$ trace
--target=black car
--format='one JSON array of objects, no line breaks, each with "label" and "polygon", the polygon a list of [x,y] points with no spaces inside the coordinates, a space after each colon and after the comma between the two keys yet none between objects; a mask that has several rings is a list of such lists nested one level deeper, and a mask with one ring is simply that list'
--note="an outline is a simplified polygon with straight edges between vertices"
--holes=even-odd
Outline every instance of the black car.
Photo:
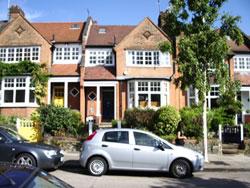
[{"label": "black car", "polygon": [[48,188],[46,187],[53,188],[59,187],[62,188],[72,188],[72,186],[71,186],[59,179],[51,175],[46,172],[34,167],[28,166],[23,166],[14,164],[6,163],[0,163],[0,187],[9,188]]},{"label": "black car", "polygon": [[62,164],[64,159],[63,151],[59,148],[49,145],[41,143],[31,143],[22,138],[18,133],[11,129],[3,127],[0,127],[0,161],[11,162],[17,163],[17,164],[33,166],[42,168],[43,169],[51,169],[56,168]]}]

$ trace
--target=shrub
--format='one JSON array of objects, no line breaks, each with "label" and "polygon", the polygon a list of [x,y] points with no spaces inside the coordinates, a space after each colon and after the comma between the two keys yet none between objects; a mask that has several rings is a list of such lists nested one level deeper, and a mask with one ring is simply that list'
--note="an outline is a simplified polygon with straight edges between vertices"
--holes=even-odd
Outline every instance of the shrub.
[{"label": "shrub", "polygon": [[0,115],[0,125],[15,125],[16,123],[16,121],[17,117],[13,116],[6,116]]},{"label": "shrub", "polygon": [[[118,124],[118,120],[112,120],[112,128],[117,128]],[[123,128],[127,128],[126,122],[122,120],[121,123],[121,127]]]},{"label": "shrub", "polygon": [[171,134],[169,135],[162,135],[161,138],[170,142],[170,143],[174,143],[174,141],[176,138],[176,134]]},{"label": "shrub", "polygon": [[176,130],[178,124],[180,120],[180,116],[179,112],[173,107],[171,106],[165,106],[156,111],[155,118],[155,124],[153,132],[161,136],[164,135],[174,134]]},{"label": "shrub", "polygon": [[45,132],[53,135],[57,133],[63,134],[67,133],[75,135],[77,135],[77,133],[81,128],[83,124],[81,122],[81,116],[80,112],[66,108],[54,106],[52,105],[42,105],[44,106],[40,106],[37,110],[38,114],[39,114],[37,118],[41,125],[44,126],[44,130]]},{"label": "shrub", "polygon": [[248,123],[244,125],[244,131],[246,132],[246,136],[250,138],[250,124]]},{"label": "shrub", "polygon": [[200,107],[184,107],[184,108],[180,110],[181,120],[183,122],[184,126],[184,132],[185,136],[190,137],[194,137],[198,140],[201,139],[202,135],[202,121],[203,123],[202,116],[202,111]]},{"label": "shrub", "polygon": [[132,108],[134,109],[129,109],[125,111],[124,121],[125,121],[124,125],[125,127],[141,129],[153,130],[154,120],[155,111],[151,109],[146,109]]}]

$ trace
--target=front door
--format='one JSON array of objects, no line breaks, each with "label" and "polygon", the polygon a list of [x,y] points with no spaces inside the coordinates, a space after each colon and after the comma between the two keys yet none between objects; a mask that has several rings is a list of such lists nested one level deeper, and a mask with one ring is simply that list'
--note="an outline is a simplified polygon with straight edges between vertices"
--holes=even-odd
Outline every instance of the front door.
[{"label": "front door", "polygon": [[110,90],[103,90],[102,97],[102,120],[105,121],[112,121],[110,120],[114,119],[114,91]]},{"label": "front door", "polygon": [[60,86],[55,86],[53,89],[53,103],[55,106],[62,107],[64,106],[64,88]]}]

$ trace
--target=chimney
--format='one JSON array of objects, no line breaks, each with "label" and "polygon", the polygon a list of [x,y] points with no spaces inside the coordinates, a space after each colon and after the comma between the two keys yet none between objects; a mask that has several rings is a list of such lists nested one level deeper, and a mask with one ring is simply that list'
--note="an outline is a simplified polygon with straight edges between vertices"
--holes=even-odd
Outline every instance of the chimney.
[{"label": "chimney", "polygon": [[21,16],[25,17],[25,15],[22,9],[17,5],[12,5],[9,9],[9,21],[10,21],[16,18],[21,15]]}]

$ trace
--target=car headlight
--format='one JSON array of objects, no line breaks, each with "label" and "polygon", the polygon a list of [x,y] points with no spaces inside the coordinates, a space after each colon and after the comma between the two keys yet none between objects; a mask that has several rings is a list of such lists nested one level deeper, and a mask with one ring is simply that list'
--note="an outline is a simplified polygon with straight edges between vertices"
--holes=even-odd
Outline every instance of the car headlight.
[{"label": "car headlight", "polygon": [[52,158],[53,156],[57,155],[57,152],[54,150],[45,150],[44,153],[48,158]]}]

